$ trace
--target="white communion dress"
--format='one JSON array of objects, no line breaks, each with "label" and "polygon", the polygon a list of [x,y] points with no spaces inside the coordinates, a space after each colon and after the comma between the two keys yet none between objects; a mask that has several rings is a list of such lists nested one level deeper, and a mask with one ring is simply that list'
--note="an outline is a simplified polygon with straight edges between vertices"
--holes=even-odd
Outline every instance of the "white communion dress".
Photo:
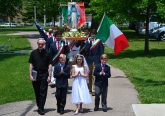
[{"label": "white communion dress", "polygon": [[[71,100],[73,104],[77,104],[81,103],[86,104],[90,104],[92,102],[91,97],[89,93],[88,87],[87,84],[87,77],[84,77],[78,76],[74,78],[72,86],[72,93]],[[80,71],[81,74],[84,74],[84,67],[78,67],[77,65],[73,65],[73,66],[75,70],[75,74],[76,74]]]}]

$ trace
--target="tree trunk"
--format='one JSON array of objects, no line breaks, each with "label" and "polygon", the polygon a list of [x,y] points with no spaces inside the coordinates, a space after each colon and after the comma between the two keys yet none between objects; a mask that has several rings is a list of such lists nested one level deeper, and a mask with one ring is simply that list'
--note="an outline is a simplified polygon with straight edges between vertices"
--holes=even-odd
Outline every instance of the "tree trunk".
[{"label": "tree trunk", "polygon": [[149,5],[147,8],[146,21],[146,29],[145,40],[144,53],[147,54],[149,53],[149,22],[150,14]]},{"label": "tree trunk", "polygon": [[12,17],[8,16],[8,21],[11,29],[11,18]]},{"label": "tree trunk", "polygon": [[55,28],[55,17],[52,17],[53,28],[54,26]]}]

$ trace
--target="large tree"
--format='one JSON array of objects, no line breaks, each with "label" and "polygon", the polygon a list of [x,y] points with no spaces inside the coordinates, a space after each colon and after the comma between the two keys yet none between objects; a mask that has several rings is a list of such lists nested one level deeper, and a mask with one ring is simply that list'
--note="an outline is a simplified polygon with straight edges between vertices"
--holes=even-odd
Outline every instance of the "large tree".
[{"label": "large tree", "polygon": [[[120,0],[120,5],[119,6],[118,11],[125,15],[127,18],[128,20],[131,16],[131,20],[132,19],[139,21],[140,20],[146,22],[146,34],[144,47],[144,51],[147,55],[149,52],[149,24],[150,20],[153,16],[157,16],[157,22],[158,21],[162,20],[164,19],[165,11],[165,0],[132,0],[134,1],[130,0],[127,0],[128,4],[121,4],[125,1],[124,0]],[[116,5],[119,4],[119,2],[116,1]],[[158,16],[159,16],[161,17],[158,18]]]},{"label": "large tree", "polygon": [[20,14],[22,7],[22,0],[0,0],[0,16],[3,17],[8,17],[10,22],[11,17],[12,18],[13,18],[18,15],[19,12]]}]

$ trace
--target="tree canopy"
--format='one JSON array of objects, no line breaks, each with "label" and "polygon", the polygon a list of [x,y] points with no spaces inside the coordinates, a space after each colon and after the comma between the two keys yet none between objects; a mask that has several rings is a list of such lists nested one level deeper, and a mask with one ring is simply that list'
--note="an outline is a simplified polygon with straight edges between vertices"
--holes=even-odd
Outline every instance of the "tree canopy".
[{"label": "tree canopy", "polygon": [[22,0],[0,0],[0,16],[3,17],[8,17],[12,18],[18,15],[19,12],[20,14],[22,7]]}]

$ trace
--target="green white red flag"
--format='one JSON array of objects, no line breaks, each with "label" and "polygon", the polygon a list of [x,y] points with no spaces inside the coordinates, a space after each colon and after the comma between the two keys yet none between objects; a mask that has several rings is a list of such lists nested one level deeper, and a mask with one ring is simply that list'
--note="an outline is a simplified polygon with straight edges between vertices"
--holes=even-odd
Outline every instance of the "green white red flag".
[{"label": "green white red flag", "polygon": [[101,39],[103,43],[104,42],[106,45],[107,43],[107,46],[113,49],[114,49],[114,54],[117,55],[123,50],[127,48],[128,47],[129,47],[128,41],[127,40],[123,33],[117,28],[115,24],[114,25],[111,19],[110,21],[110,18],[104,14],[104,15],[97,31],[97,35],[96,38]]}]

